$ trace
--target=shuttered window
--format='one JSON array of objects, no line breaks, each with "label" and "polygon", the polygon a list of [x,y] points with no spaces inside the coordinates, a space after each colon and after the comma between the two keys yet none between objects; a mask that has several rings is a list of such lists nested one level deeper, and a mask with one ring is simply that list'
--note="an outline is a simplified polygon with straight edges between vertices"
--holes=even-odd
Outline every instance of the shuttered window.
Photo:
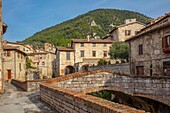
[{"label": "shuttered window", "polygon": [[163,37],[162,40],[162,47],[164,48],[166,48],[170,47],[170,35]]},{"label": "shuttered window", "polygon": [[143,53],[143,44],[140,44],[139,47],[139,55],[142,55]]}]

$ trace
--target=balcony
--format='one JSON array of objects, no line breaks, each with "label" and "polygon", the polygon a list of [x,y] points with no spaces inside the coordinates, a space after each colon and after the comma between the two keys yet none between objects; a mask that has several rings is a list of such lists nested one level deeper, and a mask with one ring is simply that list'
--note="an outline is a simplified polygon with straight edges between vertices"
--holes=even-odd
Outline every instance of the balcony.
[{"label": "balcony", "polygon": [[170,47],[165,47],[167,48],[163,48],[163,51],[165,54],[170,53]]}]

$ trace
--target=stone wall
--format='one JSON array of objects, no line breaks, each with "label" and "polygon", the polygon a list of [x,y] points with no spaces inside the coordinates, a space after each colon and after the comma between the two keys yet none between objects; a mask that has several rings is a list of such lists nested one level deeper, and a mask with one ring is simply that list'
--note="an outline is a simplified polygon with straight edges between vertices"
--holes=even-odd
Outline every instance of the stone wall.
[{"label": "stone wall", "polygon": [[0,89],[0,93],[3,93],[4,87],[4,81],[3,68],[2,59],[3,55],[2,52],[3,54],[2,41],[2,34],[1,33],[3,32],[2,29],[2,0],[0,0]]},{"label": "stone wall", "polygon": [[[168,17],[159,22],[160,23],[155,24],[152,26],[145,29],[146,33],[145,33],[142,35],[138,35],[135,39],[130,41],[129,43],[130,51],[131,74],[133,75],[137,75],[137,72],[136,67],[139,66],[143,66],[144,68],[144,75],[147,76],[163,76],[164,72],[164,67],[163,63],[168,61],[169,63],[170,59],[169,60],[170,55],[168,52],[168,54],[164,53],[163,48],[164,50],[163,43],[163,37],[167,36],[170,34],[170,17]],[[142,45],[143,49],[143,54],[140,54],[139,56],[139,45]],[[169,26],[165,26],[165,24],[169,25]],[[158,29],[155,29],[156,28]]]},{"label": "stone wall", "polygon": [[38,85],[42,82],[47,81],[45,80],[32,80],[24,81],[14,80],[14,78],[11,82],[11,83],[20,88],[24,90],[25,91],[30,91],[39,90],[40,85]]},{"label": "stone wall", "polygon": [[[129,23],[127,24],[121,25],[111,33],[111,38],[112,36],[114,40],[123,41],[124,41],[129,38],[135,35],[138,30],[139,32],[142,28],[146,27],[144,25],[139,23],[140,22],[131,22],[133,23]],[[125,35],[125,31],[128,30],[130,30],[130,35]]]},{"label": "stone wall", "polygon": [[96,66],[92,66],[88,67],[88,71],[105,70],[108,70],[114,72],[116,72],[122,74],[130,74],[130,70],[129,63],[123,63],[121,64],[114,64],[108,65]]},{"label": "stone wall", "polygon": [[127,106],[122,105],[112,102],[99,98],[92,96],[80,93],[79,93],[61,88],[45,86],[41,85],[40,89],[41,99],[47,103],[54,108],[57,112],[62,113],[116,113],[120,112],[129,113],[129,112],[134,113],[144,113],[144,111],[138,110],[135,109]]},{"label": "stone wall", "polygon": [[67,90],[71,91],[78,92],[77,94],[79,94],[84,93],[84,94],[98,91],[105,90],[121,92],[134,96],[137,96],[152,99],[170,106],[170,79],[162,77],[145,77],[141,76],[137,77],[133,77],[129,75],[125,75],[102,70],[98,71],[92,72],[84,72],[72,74],[62,77],[60,77],[52,81],[50,81],[43,83],[41,88],[41,89],[45,88],[43,86],[49,86],[54,89],[59,90],[56,88],[63,89],[64,93],[67,93]]}]

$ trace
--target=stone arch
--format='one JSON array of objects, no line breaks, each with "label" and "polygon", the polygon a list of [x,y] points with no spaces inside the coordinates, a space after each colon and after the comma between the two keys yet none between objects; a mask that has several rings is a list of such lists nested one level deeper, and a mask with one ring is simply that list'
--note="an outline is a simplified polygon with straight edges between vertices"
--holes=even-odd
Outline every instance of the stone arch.
[{"label": "stone arch", "polygon": [[65,71],[65,75],[70,74],[75,72],[75,68],[73,66],[69,65],[70,66],[66,66]]},{"label": "stone arch", "polygon": [[86,65],[83,65],[81,69],[84,70],[88,70],[89,64],[84,64]]}]

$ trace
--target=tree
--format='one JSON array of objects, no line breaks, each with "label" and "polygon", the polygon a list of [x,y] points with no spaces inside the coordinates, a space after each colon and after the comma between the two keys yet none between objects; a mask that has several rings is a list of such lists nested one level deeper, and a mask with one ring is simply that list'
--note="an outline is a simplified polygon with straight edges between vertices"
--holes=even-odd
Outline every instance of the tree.
[{"label": "tree", "polygon": [[107,65],[109,63],[104,59],[100,59],[98,62],[98,66],[103,65]]},{"label": "tree", "polygon": [[119,59],[118,58],[122,60],[125,59],[126,59],[127,63],[128,62],[129,52],[128,54],[129,49],[128,44],[124,42],[120,42],[116,41],[118,42],[114,42],[109,51],[109,56],[110,54],[111,58]]},{"label": "tree", "polygon": [[29,69],[30,68],[34,69],[36,68],[31,65],[32,61],[32,60],[27,57],[26,58],[26,68]]}]

